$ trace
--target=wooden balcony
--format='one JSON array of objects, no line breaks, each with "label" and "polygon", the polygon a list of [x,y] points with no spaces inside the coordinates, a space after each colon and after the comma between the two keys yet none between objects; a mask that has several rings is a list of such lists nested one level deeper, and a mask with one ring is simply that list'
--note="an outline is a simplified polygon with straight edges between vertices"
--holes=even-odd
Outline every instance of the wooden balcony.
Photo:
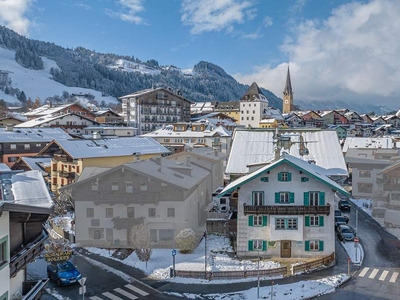
[{"label": "wooden balcony", "polygon": [[113,228],[118,230],[123,229],[130,229],[134,227],[132,226],[142,225],[144,220],[144,217],[138,218],[124,218],[116,217],[111,220],[114,222],[114,226]]},{"label": "wooden balcony", "polygon": [[312,215],[322,214],[329,215],[331,206],[330,205],[318,206],[303,206],[285,205],[263,206],[248,205],[244,204],[244,215],[303,215]]},{"label": "wooden balcony", "polygon": [[10,257],[10,265],[9,263],[10,271],[10,278],[14,277],[19,271],[23,269],[39,255],[45,248],[45,243],[48,238],[48,233],[43,228],[42,234],[38,237],[32,242]]},{"label": "wooden balcony", "polygon": [[60,171],[58,172],[60,173],[58,173],[60,177],[65,178],[75,178],[75,174],[74,172]]},{"label": "wooden balcony", "polygon": [[383,187],[384,191],[400,191],[400,184],[384,184]]}]

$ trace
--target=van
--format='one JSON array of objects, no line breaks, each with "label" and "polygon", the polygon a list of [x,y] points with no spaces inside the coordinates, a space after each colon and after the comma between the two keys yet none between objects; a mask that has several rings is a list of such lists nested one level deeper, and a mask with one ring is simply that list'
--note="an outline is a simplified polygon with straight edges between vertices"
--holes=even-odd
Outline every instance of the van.
[{"label": "van", "polygon": [[393,210],[387,209],[384,216],[384,223],[385,227],[392,228],[400,228],[400,211],[398,210]]}]

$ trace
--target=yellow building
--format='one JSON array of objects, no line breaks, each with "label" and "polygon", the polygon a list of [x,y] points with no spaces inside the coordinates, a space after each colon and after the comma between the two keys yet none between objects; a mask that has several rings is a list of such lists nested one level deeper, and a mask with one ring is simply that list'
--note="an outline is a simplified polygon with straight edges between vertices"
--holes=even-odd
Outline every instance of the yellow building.
[{"label": "yellow building", "polygon": [[231,102],[220,102],[216,105],[215,112],[220,112],[236,120],[237,123],[239,123],[240,117],[240,105],[239,101],[233,101]]},{"label": "yellow building", "polygon": [[169,153],[169,151],[152,138],[140,137],[129,137],[125,138],[105,139],[94,138],[93,140],[55,140],[48,144],[38,155],[48,155],[52,157],[51,166],[51,190],[54,192],[64,186],[74,183],[76,179],[80,176],[85,167],[89,167],[112,168],[130,162],[137,160],[143,160]]},{"label": "yellow building", "polygon": [[278,122],[276,119],[272,118],[270,119],[264,119],[260,121],[259,128],[277,128],[279,123]]}]

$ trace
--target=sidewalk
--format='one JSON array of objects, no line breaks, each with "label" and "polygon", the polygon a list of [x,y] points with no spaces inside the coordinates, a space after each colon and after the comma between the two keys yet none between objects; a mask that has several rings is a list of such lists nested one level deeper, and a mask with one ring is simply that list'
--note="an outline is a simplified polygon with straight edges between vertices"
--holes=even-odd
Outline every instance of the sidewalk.
[{"label": "sidewalk", "polygon": [[[157,281],[149,279],[144,272],[136,268],[126,265],[121,262],[105,257],[89,252],[82,248],[76,248],[77,252],[81,255],[89,257],[113,268],[117,269],[139,281],[160,292],[188,293],[199,294],[227,293],[238,292],[252,288],[257,287],[257,277],[252,281],[239,282],[229,283],[225,280],[219,285],[216,280],[209,284],[197,283],[184,283],[171,281]],[[337,245],[336,250],[336,265],[320,270],[314,271],[309,273],[305,273],[285,278],[262,280],[260,282],[260,287],[270,286],[273,280],[273,285],[283,285],[305,280],[312,280],[321,279],[330,276],[336,275],[343,273],[347,274],[348,272],[347,254],[341,245]],[[350,269],[351,273],[359,268],[356,266],[352,265]]]}]

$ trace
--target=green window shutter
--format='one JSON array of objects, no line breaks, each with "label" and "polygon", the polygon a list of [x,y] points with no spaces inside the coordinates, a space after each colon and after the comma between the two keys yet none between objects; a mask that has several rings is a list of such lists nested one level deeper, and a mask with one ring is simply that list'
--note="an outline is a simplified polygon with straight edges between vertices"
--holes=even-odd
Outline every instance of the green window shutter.
[{"label": "green window shutter", "polygon": [[324,241],[320,240],[319,243],[319,251],[324,251]]},{"label": "green window shutter", "polygon": [[282,181],[282,173],[278,173],[278,181]]},{"label": "green window shutter", "polygon": [[319,195],[319,205],[325,205],[325,194],[324,192],[320,192]]},{"label": "green window shutter", "polygon": [[289,203],[294,203],[294,193],[289,193]]},{"label": "green window shutter", "polygon": [[309,206],[309,192],[304,192],[304,206]]},{"label": "green window shutter", "polygon": [[290,173],[289,172],[287,176],[289,176],[287,178],[289,179],[286,181],[291,181],[292,174]]},{"label": "green window shutter", "polygon": [[248,251],[253,251],[253,240],[249,240],[248,243]]},{"label": "green window shutter", "polygon": [[307,177],[301,177],[301,182],[308,182],[309,180],[309,178]]},{"label": "green window shutter", "polygon": [[324,216],[319,216],[319,227],[324,227]]},{"label": "green window shutter", "polygon": [[253,227],[254,222],[253,221],[253,215],[249,215],[248,218],[248,225],[249,227]]},{"label": "green window shutter", "polygon": [[267,216],[265,216],[267,215],[263,216],[263,226],[267,226]]},{"label": "green window shutter", "polygon": [[281,193],[277,192],[275,194],[275,203],[280,203],[280,194]]},{"label": "green window shutter", "polygon": [[310,216],[305,216],[305,226],[308,227],[310,226]]},{"label": "green window shutter", "polygon": [[267,177],[261,177],[261,181],[264,182],[268,182],[269,180],[269,178]]},{"label": "green window shutter", "polygon": [[307,239],[305,242],[305,251],[310,251],[310,243]]},{"label": "green window shutter", "polygon": [[262,251],[267,251],[267,241],[262,241]]}]

